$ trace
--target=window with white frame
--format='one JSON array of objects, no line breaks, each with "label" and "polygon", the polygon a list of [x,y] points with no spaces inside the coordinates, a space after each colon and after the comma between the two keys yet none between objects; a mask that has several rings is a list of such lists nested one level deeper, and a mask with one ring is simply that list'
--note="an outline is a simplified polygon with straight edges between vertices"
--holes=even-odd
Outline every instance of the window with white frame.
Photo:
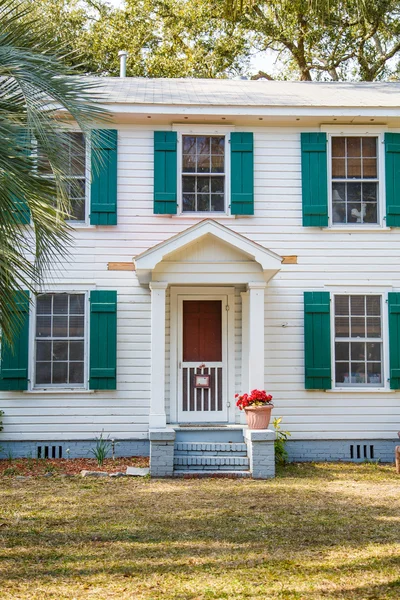
[{"label": "window with white frame", "polygon": [[[85,222],[86,218],[86,149],[85,138],[81,132],[68,132],[63,134],[63,141],[65,145],[65,154],[66,158],[65,171],[67,191],[70,203],[71,219],[74,222]],[[38,147],[39,167],[40,171],[45,175],[52,177],[52,170],[50,164],[41,153]]]},{"label": "window with white frame", "polygon": [[182,135],[182,213],[199,212],[225,212],[225,135]]},{"label": "window with white frame", "polygon": [[358,225],[379,223],[379,190],[378,161],[378,136],[337,136],[333,135],[331,139],[332,217],[332,224],[345,224]]},{"label": "window with white frame", "polygon": [[64,387],[85,387],[85,294],[56,293],[54,294],[42,294],[37,297],[36,308],[35,357],[35,385],[39,387],[55,386]]},{"label": "window with white frame", "polygon": [[384,380],[383,376],[382,299],[381,295],[335,295],[334,306],[335,372],[335,383],[337,387],[354,386],[382,387]]}]

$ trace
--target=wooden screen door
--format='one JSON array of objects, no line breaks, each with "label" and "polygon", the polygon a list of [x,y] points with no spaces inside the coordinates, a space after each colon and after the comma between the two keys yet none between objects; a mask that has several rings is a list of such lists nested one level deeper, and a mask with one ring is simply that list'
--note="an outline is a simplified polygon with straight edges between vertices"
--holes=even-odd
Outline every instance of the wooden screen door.
[{"label": "wooden screen door", "polygon": [[[221,300],[182,300],[181,311],[181,341],[179,352],[178,418],[182,422],[223,422],[227,420],[226,385],[226,342],[225,303]],[[208,377],[199,380],[195,375],[203,375]],[[207,384],[201,388],[199,384]]]}]

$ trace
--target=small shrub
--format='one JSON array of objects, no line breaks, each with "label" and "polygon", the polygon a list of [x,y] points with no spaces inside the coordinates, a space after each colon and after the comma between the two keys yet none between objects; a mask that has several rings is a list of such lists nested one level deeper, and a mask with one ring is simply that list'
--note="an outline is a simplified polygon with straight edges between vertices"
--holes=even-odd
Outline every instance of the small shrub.
[{"label": "small shrub", "polygon": [[276,433],[276,439],[274,443],[275,449],[275,461],[277,465],[281,466],[286,464],[288,460],[288,454],[286,448],[286,444],[288,439],[291,435],[291,433],[287,431],[282,431],[281,428],[282,417],[273,419],[273,425],[275,429]]},{"label": "small shrub", "polygon": [[19,474],[19,470],[15,467],[7,467],[3,472],[3,476],[14,476]]},{"label": "small shrub", "polygon": [[96,446],[90,450],[95,457],[99,466],[102,466],[112,446],[112,444],[109,438],[105,439],[103,438],[103,434],[99,434],[101,435],[96,439]]}]

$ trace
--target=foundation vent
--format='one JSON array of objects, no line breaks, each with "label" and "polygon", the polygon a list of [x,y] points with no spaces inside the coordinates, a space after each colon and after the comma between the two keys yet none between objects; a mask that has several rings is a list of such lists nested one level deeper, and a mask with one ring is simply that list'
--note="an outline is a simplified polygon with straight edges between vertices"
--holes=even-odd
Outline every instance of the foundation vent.
[{"label": "foundation vent", "polygon": [[375,458],[374,453],[374,445],[370,444],[351,444],[350,447],[350,459],[356,461],[368,460],[372,460]]},{"label": "foundation vent", "polygon": [[62,458],[62,446],[50,445],[45,445],[41,446],[37,446],[37,458],[40,459]]}]

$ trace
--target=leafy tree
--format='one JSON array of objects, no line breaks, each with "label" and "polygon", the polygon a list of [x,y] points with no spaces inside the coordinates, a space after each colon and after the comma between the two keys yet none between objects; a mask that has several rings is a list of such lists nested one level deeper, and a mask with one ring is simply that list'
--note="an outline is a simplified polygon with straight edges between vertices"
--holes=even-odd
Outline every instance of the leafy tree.
[{"label": "leafy tree", "polygon": [[[49,39],[43,25],[38,25],[27,4],[11,0],[0,0],[0,253],[0,329],[10,344],[18,324],[15,314],[15,291],[27,289],[34,291],[41,282],[45,269],[57,259],[64,259],[71,239],[65,217],[70,213],[66,185],[66,143],[65,124],[72,119],[86,132],[93,119],[102,117],[101,109],[90,98],[96,98],[96,90],[85,80],[73,77],[75,71],[65,67],[60,57],[62,52]],[[39,169],[34,157],[38,146],[40,150]],[[29,223],[29,214],[32,227],[21,226],[21,222]],[[51,176],[43,175],[43,164]]]},{"label": "leafy tree", "polygon": [[[240,5],[231,4],[231,17],[241,22],[251,35],[255,35],[254,44],[261,51],[269,50],[275,53],[282,68],[278,78],[308,80],[316,79],[329,80],[341,80],[350,79],[368,81],[388,78],[396,74],[400,49],[400,2],[396,0],[370,0],[367,4],[360,0],[271,0],[260,2],[250,0],[244,2],[240,11]],[[270,74],[259,72],[260,77],[273,78]],[[235,5],[239,10],[235,14]]]},{"label": "leafy tree", "polygon": [[225,5],[223,0],[135,0],[127,0],[122,8],[111,7],[103,0],[78,2],[74,0],[31,0],[39,18],[46,20],[54,38],[63,43],[70,51],[68,61],[88,73],[117,76],[119,72],[118,50],[128,50],[127,76],[170,77],[224,77],[242,72],[248,61],[250,46],[241,24],[224,18]]}]

